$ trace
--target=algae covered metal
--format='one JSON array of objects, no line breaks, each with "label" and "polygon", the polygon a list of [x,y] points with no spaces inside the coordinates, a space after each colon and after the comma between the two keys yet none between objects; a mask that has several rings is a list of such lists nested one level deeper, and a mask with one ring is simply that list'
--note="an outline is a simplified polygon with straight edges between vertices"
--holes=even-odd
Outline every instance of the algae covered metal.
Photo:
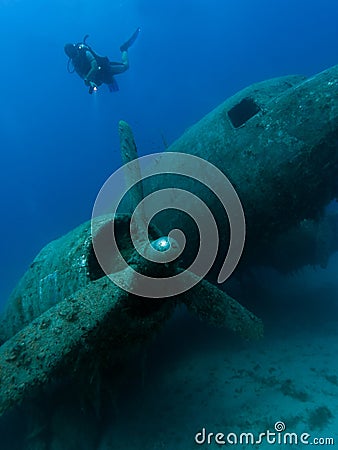
[{"label": "algae covered metal", "polygon": [[[191,127],[165,151],[192,154],[205,159],[221,169],[235,188],[242,202],[247,226],[246,244],[242,261],[256,262],[259,254],[260,260],[276,238],[305,219],[318,219],[328,201],[338,197],[338,65],[308,78],[303,76],[287,76],[264,81],[251,85],[229,98]],[[227,217],[214,195],[200,184],[192,183],[190,179],[174,180],[181,189],[190,189],[212,208],[220,231],[221,247],[219,265],[228,244],[229,231],[227,225]],[[184,230],[191,230],[191,223],[186,215],[176,215],[169,213],[158,218],[158,225],[164,231],[171,229],[178,220]],[[198,235],[190,235],[190,248],[196,250],[198,243]],[[146,189],[159,188],[157,183],[149,183]],[[177,159],[175,170],[180,170],[180,160]]]},{"label": "algae covered metal", "polygon": [[[47,384],[57,377],[68,375],[83,377],[87,374],[83,369],[94,363],[99,368],[109,367],[121,358],[127,358],[162,327],[164,322],[170,317],[178,303],[185,303],[191,312],[217,326],[225,326],[246,338],[258,338],[262,336],[262,322],[230,296],[203,280],[189,291],[167,299],[145,299],[129,293],[115,285],[102,270],[95,256],[93,244],[107,246],[112,227],[116,228],[122,256],[141,272],[151,271],[153,276],[178,274],[182,270],[175,262],[165,266],[146,261],[135,251],[130,240],[130,214],[98,217],[93,223],[87,222],[64,236],[50,243],[39,253],[11,295],[1,322],[1,333],[3,344],[0,349],[0,414],[5,412],[26,398],[39,392],[38,388]],[[135,282],[131,266],[121,271],[120,256],[112,254],[109,262],[111,269],[127,287]],[[125,143],[125,135],[130,137],[131,131],[127,124],[120,123],[121,142]],[[157,228],[149,227],[150,239],[156,242],[160,236]],[[140,199],[140,189],[133,195]],[[130,139],[128,148],[135,143]]]},{"label": "algae covered metal", "polygon": [[[146,259],[137,252],[130,237],[132,218],[140,228],[144,228],[146,211],[141,207],[135,216],[130,214],[105,215],[83,224],[41,250],[11,295],[0,324],[0,413],[4,413],[27,397],[34,396],[54,379],[70,376],[79,379],[88,376],[86,368],[95,366],[95,373],[113,366],[119,359],[128,358],[161,328],[179,303],[184,303],[190,312],[216,326],[225,326],[247,339],[262,337],[263,326],[260,319],[219,288],[184,269],[198,247],[198,231],[186,214],[166,210],[147,228],[149,239],[142,243],[151,255],[157,243],[168,243],[167,234],[179,224],[187,237],[188,243],[181,261],[163,262]],[[218,266],[222,263],[231,234],[226,211],[222,210],[215,195],[194,179],[174,177],[181,172],[182,154],[191,154],[211,163],[227,176],[236,190],[244,208],[247,234],[243,265],[262,260],[262,253],[274,242],[291,231],[305,220],[319,217],[326,203],[337,196],[338,140],[338,65],[310,78],[294,76],[271,80],[250,86],[227,100],[190,129],[166,150],[178,156],[169,169],[170,174],[136,184],[131,191],[132,201],[138,205],[151,191],[171,184],[194,193],[211,208],[219,231]],[[158,278],[174,276],[183,272],[195,282],[190,290],[165,298],[146,298],[132,294],[128,288],[138,282],[133,274],[135,270]],[[119,129],[123,162],[137,159],[136,147],[130,127],[124,122],[120,122]],[[95,246],[109,249],[111,229],[116,231],[120,253],[108,252],[107,266],[119,284],[113,283],[96,258]],[[130,186],[142,176],[134,170],[125,173]],[[217,263],[208,275],[213,279]],[[121,263],[121,256],[129,264],[127,268]]]}]

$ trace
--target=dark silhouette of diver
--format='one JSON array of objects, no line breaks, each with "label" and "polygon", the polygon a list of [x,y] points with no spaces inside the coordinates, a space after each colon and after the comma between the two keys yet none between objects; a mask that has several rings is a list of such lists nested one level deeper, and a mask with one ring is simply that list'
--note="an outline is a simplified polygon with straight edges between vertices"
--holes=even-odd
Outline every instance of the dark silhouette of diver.
[{"label": "dark silhouette of diver", "polygon": [[[121,58],[121,62],[111,62],[108,57],[98,55],[86,42],[89,35],[84,36],[83,42],[75,44],[68,43],[64,46],[65,54],[69,57],[68,64],[68,71],[71,73],[75,72],[83,79],[86,86],[89,86],[89,93],[91,94],[103,84],[107,84],[110,92],[119,90],[117,83],[114,77],[114,75],[125,72],[129,67],[128,49],[135,41],[140,31],[140,28],[137,29],[130,38],[125,43],[121,45],[120,50],[122,54]],[[73,66],[73,71],[70,67],[71,62]]]}]

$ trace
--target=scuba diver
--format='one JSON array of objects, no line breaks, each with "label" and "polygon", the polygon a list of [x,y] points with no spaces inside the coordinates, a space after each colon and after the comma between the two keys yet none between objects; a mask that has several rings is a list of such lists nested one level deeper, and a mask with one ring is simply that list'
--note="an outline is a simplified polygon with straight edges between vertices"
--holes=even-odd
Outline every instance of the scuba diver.
[{"label": "scuba diver", "polygon": [[[67,68],[69,73],[73,73],[74,71],[83,79],[86,86],[89,86],[89,94],[91,94],[98,89],[99,86],[103,84],[107,84],[110,91],[111,92],[120,90],[114,77],[114,75],[125,72],[129,67],[128,49],[136,40],[140,31],[140,28],[139,27],[125,43],[121,45],[120,50],[122,54],[121,62],[111,62],[108,57],[104,57],[97,54],[86,42],[89,35],[84,36],[83,42],[75,44],[67,43],[64,47],[64,51],[69,58]],[[73,69],[70,68],[70,62],[73,66]]]}]

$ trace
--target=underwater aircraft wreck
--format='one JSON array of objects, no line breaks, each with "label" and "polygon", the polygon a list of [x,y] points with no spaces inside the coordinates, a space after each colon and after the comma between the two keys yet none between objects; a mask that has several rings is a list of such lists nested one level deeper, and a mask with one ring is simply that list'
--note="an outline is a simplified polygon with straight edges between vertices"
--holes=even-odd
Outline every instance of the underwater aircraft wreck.
[{"label": "underwater aircraft wreck", "polygon": [[[149,229],[150,241],[156,242],[178,225],[190,239],[182,261],[164,264],[147,261],[136,254],[130,239],[130,214],[122,214],[98,218],[92,230],[89,221],[42,249],[11,295],[0,325],[0,413],[4,413],[27,398],[38,394],[40,389],[55,378],[65,376],[84,377],[91,367],[109,367],[141,346],[163,326],[179,303],[185,303],[189,311],[217,326],[225,326],[246,338],[262,337],[262,322],[220,288],[203,279],[188,291],[174,297],[145,299],[119,288],[105,275],[95,256],[92,242],[99,241],[114,223],[122,255],[140,271],[150,271],[154,277],[170,276],[182,271],[198,247],[198,237],[186,216],[164,211]],[[325,205],[337,196],[338,186],[338,65],[312,77],[288,76],[254,84],[231,97],[183,134],[167,151],[193,154],[210,162],[224,172],[237,191],[245,212],[247,235],[243,264],[250,264],[279,237],[306,219],[318,219]],[[226,215],[210,191],[188,179],[178,180],[173,176],[144,181],[134,195],[137,199],[174,181],[184,189],[192,189],[212,210],[219,229],[220,243],[218,262],[223,259],[229,239],[229,230]],[[129,161],[137,157],[135,142],[128,124],[121,122],[119,127],[122,153]],[[129,268],[120,270],[119,260],[113,257],[110,265],[125,285],[133,284],[133,274]],[[180,174],[180,158],[171,170]],[[217,263],[211,272],[211,280],[217,269]]]},{"label": "underwater aircraft wreck", "polygon": [[[153,263],[142,258],[136,252],[130,239],[131,215],[119,214],[112,216],[108,214],[85,223],[44,247],[34,260],[10,296],[7,307],[1,321],[0,338],[3,343],[0,349],[0,415],[28,396],[38,392],[38,388],[57,378],[71,374],[83,378],[83,367],[87,368],[87,374],[111,367],[114,363],[131,355],[164,325],[179,303],[184,303],[190,312],[216,326],[225,326],[245,338],[252,339],[261,337],[263,332],[261,320],[221,290],[204,280],[198,280],[199,284],[188,291],[168,299],[147,299],[131,294],[115,285],[105,274],[97,261],[93,245],[109,245],[112,224],[115,228],[121,254],[124,259],[132,262],[139,272],[150,272],[153,277],[171,276],[181,271],[177,263],[169,264]],[[119,128],[123,160],[135,159],[137,155],[132,131],[126,123],[121,120]],[[126,288],[135,282],[131,267],[121,270],[120,256],[109,253],[111,272],[115,272]],[[152,243],[166,241],[155,227],[150,227],[149,232]],[[139,201],[143,196],[141,183],[132,196]],[[154,250],[149,241],[150,252]]]},{"label": "underwater aircraft wreck", "polygon": [[[286,76],[253,84],[226,100],[189,129],[166,150],[170,152],[180,152],[192,154],[205,159],[221,169],[235,188],[243,205],[246,223],[246,242],[240,265],[269,262],[270,252],[276,239],[291,229],[299,226],[308,229],[307,225],[300,225],[303,220],[318,220],[327,204],[338,195],[338,104],[336,95],[338,87],[338,65],[309,78],[302,76]],[[183,189],[189,188],[208,205],[212,205],[213,213],[219,229],[221,242],[219,254],[219,263],[214,266],[216,273],[228,245],[228,232],[224,232],[227,218],[214,195],[200,184],[185,179],[181,180],[175,179],[176,184]],[[164,233],[172,228],[178,220],[182,229],[189,230],[192,225],[187,215],[179,214],[179,219],[173,214],[169,213],[158,217],[157,224]],[[198,234],[190,234],[188,261],[191,254],[198,246]],[[179,158],[173,171],[180,169]]]}]

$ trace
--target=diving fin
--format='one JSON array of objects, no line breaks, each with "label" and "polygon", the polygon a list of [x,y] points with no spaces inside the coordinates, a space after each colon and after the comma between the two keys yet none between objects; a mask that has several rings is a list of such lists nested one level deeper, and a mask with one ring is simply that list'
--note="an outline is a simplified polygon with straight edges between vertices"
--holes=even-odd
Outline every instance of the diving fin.
[{"label": "diving fin", "polygon": [[120,51],[123,52],[128,50],[130,46],[134,43],[138,36],[140,31],[140,28],[138,27],[131,37],[123,44],[120,47]]},{"label": "diving fin", "polygon": [[116,81],[114,77],[112,83],[108,84],[109,91],[111,92],[115,92],[119,91],[119,87],[117,82]]}]

